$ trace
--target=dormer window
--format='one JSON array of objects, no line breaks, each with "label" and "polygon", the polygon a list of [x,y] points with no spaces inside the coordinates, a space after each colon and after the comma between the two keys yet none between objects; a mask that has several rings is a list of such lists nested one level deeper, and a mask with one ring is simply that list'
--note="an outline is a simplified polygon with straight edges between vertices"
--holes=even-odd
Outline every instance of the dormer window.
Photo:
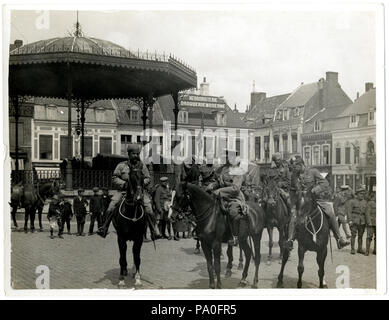
[{"label": "dormer window", "polygon": [[103,108],[97,108],[95,109],[96,117],[96,122],[105,122],[105,109]]},{"label": "dormer window", "polygon": [[282,121],[280,120],[282,120],[283,112],[282,110],[277,110],[276,116],[276,120]]},{"label": "dormer window", "polygon": [[287,109],[285,110],[283,110],[283,119],[281,120],[285,121],[289,119],[289,113]]},{"label": "dormer window", "polygon": [[129,111],[129,117],[131,121],[139,121],[139,107],[137,106],[131,106],[130,110]]},{"label": "dormer window", "polygon": [[226,116],[225,112],[218,112],[216,117],[216,121],[218,126],[226,126]]},{"label": "dormer window", "polygon": [[350,122],[349,127],[352,128],[356,128],[358,125],[359,116],[357,115],[351,115],[350,118]]},{"label": "dormer window", "polygon": [[320,120],[316,120],[314,123],[314,132],[322,131],[321,130],[321,124],[322,124]]},{"label": "dormer window", "polygon": [[188,122],[188,111],[186,110],[180,110],[178,114],[178,122],[182,124],[187,124]]},{"label": "dormer window", "polygon": [[368,125],[375,125],[376,123],[376,110],[374,109],[370,109],[368,113]]}]

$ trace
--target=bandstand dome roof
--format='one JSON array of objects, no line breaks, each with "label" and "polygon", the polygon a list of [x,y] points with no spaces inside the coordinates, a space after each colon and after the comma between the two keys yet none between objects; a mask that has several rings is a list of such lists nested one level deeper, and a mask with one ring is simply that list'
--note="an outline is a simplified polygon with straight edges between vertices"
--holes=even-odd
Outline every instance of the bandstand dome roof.
[{"label": "bandstand dome roof", "polygon": [[110,41],[78,35],[58,37],[26,44],[10,51],[9,66],[9,87],[10,95],[18,95],[66,99],[68,95],[69,83],[71,83],[71,93],[74,98],[95,99],[122,99],[147,96],[151,93],[156,97],[192,88],[197,86],[197,76],[195,70],[177,58],[169,54],[158,54],[154,52],[132,52]]}]

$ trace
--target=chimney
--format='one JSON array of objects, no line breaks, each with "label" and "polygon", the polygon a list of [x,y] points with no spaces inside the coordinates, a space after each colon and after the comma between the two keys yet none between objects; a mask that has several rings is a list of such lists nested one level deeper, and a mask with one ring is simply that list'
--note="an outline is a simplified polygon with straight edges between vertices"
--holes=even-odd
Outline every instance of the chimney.
[{"label": "chimney", "polygon": [[356,97],[355,101],[359,99],[359,93],[358,91]]},{"label": "chimney", "polygon": [[366,82],[368,83],[365,83],[365,92],[367,92],[372,89],[374,88],[374,84],[370,82]]},{"label": "chimney", "polygon": [[253,92],[251,93],[250,110],[251,110],[253,106],[259,103],[265,99],[266,97],[266,93],[264,92]]},{"label": "chimney", "polygon": [[328,71],[327,73],[326,71],[326,81],[333,84],[338,84],[338,73],[336,72],[332,72]]},{"label": "chimney", "polygon": [[209,96],[209,83],[206,82],[206,76],[205,78],[204,76],[203,81],[200,85],[200,95],[207,96]]},{"label": "chimney", "polygon": [[13,44],[10,44],[10,51],[11,51],[22,46],[23,45],[23,41],[21,40],[17,40],[19,39],[15,40]]}]

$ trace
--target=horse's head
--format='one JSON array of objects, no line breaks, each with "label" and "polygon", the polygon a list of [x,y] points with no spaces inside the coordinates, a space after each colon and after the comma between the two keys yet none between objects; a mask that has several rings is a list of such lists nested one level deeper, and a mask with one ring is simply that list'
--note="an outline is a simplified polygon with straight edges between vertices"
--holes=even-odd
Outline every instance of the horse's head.
[{"label": "horse's head", "polygon": [[180,182],[176,187],[173,201],[172,205],[172,209],[178,212],[180,212],[184,211],[189,207],[190,203],[190,196],[187,189],[187,183],[185,182]]},{"label": "horse's head", "polygon": [[279,196],[279,192],[278,187],[274,180],[270,180],[267,185],[266,188],[266,204],[268,208],[275,208]]}]

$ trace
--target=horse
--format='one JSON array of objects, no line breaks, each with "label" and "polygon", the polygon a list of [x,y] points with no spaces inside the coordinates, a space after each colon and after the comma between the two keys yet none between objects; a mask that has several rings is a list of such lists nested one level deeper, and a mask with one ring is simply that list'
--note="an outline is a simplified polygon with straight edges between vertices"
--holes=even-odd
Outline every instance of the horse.
[{"label": "horse", "polygon": [[127,252],[127,241],[133,241],[133,245],[132,249],[134,266],[132,271],[132,275],[135,280],[135,286],[141,286],[142,284],[140,273],[140,268],[141,260],[140,255],[144,237],[144,232],[147,222],[144,209],[142,205],[143,196],[141,186],[142,180],[137,173],[130,171],[129,183],[127,183],[126,195],[116,208],[112,219],[113,225],[116,231],[120,257],[119,261],[120,267],[119,286],[123,286],[125,277],[128,275],[126,254]]},{"label": "horse", "polygon": [[[302,277],[304,270],[304,256],[306,251],[311,251],[316,252],[316,260],[319,267],[318,273],[319,279],[319,288],[327,288],[327,285],[324,280],[324,267],[327,254],[327,247],[329,240],[329,223],[325,214],[315,200],[313,196],[310,192],[304,192],[299,191],[297,194],[297,209],[299,212],[301,207],[301,213],[299,214],[298,223],[296,227],[296,237],[298,244],[298,256],[299,260],[297,269],[298,273],[297,289],[302,287]],[[283,271],[289,255],[289,249],[288,252],[283,258],[282,263],[281,270],[278,276],[278,280],[277,287],[283,287]]]},{"label": "horse", "polygon": [[56,193],[59,191],[58,187],[55,181],[52,182],[38,183],[35,189],[34,184],[28,184],[22,185],[18,184],[12,187],[11,196],[11,200],[10,204],[12,209],[11,212],[14,225],[17,228],[16,216],[17,208],[21,207],[25,209],[25,216],[24,231],[28,233],[28,220],[30,220],[30,228],[31,232],[35,232],[35,224],[34,226],[36,211],[38,209],[39,226],[41,231],[43,230],[42,221],[41,217],[44,205],[47,198],[51,198]]},{"label": "horse", "polygon": [[277,228],[279,235],[280,259],[282,259],[284,255],[285,251],[285,243],[287,239],[288,235],[288,229],[290,218],[287,206],[285,202],[281,197],[279,189],[276,181],[272,179],[268,179],[266,182],[265,187],[263,191],[263,204],[265,209],[266,215],[266,225],[269,236],[269,253],[267,263],[270,266],[272,258],[273,238],[273,227]]},{"label": "horse", "polygon": [[[197,231],[206,260],[209,277],[209,287],[212,289],[216,288],[221,289],[220,266],[221,247],[229,228],[218,198],[214,197],[206,192],[199,186],[181,181],[177,186],[172,208],[174,210],[181,210],[189,205],[196,218]],[[252,218],[253,223],[247,223],[243,225],[247,231],[243,234],[239,234],[239,243],[246,255],[245,267],[242,274],[240,285],[244,285],[247,283],[246,279],[252,252],[247,242],[248,235],[252,237],[254,244],[255,274],[254,276],[253,287],[257,287],[258,281],[258,273],[260,261],[260,242],[264,224],[264,213],[260,209],[259,204],[251,203],[247,203],[248,209],[248,213]],[[215,284],[215,278],[214,274],[216,274],[216,287]],[[240,224],[244,223],[242,218]]]}]

